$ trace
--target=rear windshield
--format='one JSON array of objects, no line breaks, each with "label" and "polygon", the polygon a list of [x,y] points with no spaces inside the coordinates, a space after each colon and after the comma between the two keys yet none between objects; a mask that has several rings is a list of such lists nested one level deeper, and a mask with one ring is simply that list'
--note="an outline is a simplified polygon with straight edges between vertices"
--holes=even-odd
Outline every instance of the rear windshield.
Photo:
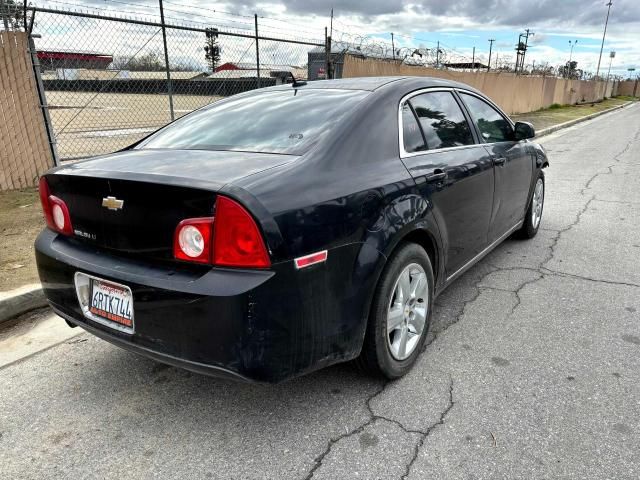
[{"label": "rear windshield", "polygon": [[180,119],[153,135],[137,147],[144,149],[156,148],[214,150],[231,150],[294,154],[301,154],[328,134],[369,92],[356,90],[318,89],[300,90],[293,88],[228,99],[197,111]]}]

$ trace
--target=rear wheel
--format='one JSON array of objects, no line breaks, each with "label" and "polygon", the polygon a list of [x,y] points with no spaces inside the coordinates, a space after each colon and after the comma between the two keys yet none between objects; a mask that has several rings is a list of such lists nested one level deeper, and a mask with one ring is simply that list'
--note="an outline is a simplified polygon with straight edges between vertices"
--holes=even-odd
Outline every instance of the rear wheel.
[{"label": "rear wheel", "polygon": [[400,377],[409,371],[419,354],[426,337],[431,317],[433,290],[433,272],[430,260],[425,250],[416,244],[408,243],[400,247],[390,259],[383,272],[375,292],[362,351],[357,363],[370,372],[379,373],[391,379]]},{"label": "rear wheel", "polygon": [[545,192],[545,186],[544,177],[541,172],[537,179],[532,198],[525,217],[523,225],[518,233],[520,237],[529,239],[534,237],[536,235],[539,228],[543,212]]}]

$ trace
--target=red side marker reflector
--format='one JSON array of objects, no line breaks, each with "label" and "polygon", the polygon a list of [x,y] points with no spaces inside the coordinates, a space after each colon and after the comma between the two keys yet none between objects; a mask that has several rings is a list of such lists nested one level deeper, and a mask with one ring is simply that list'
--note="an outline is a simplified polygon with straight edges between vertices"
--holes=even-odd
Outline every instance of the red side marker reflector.
[{"label": "red side marker reflector", "polygon": [[294,260],[296,268],[300,269],[316,264],[324,262],[327,260],[328,253],[327,249],[323,251],[297,258]]}]

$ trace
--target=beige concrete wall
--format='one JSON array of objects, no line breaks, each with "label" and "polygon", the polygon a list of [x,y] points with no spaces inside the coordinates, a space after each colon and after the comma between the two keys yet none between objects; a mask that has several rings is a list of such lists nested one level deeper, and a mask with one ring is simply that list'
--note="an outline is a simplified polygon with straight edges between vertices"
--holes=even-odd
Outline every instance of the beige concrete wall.
[{"label": "beige concrete wall", "polygon": [[344,64],[343,78],[374,76],[428,76],[448,79],[467,84],[483,92],[509,114],[524,113],[546,108],[555,103],[562,105],[596,101],[611,96],[615,89],[614,83],[574,80],[537,76],[517,76],[511,73],[493,72],[464,72],[411,66],[391,61],[358,58],[346,55]]},{"label": "beige concrete wall", "polygon": [[636,80],[632,80],[628,81],[623,81],[619,83],[617,91],[617,95],[640,96],[640,81]]}]

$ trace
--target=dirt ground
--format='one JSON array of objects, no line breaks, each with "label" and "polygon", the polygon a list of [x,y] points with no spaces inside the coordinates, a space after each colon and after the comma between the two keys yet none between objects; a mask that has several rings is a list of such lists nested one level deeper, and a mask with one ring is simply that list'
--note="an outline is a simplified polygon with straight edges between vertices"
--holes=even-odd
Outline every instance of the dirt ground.
[{"label": "dirt ground", "polygon": [[35,264],[33,245],[35,238],[44,226],[43,218],[37,190],[33,188],[8,192],[0,192],[0,291],[11,290],[30,283],[35,283],[39,281]]},{"label": "dirt ground", "polygon": [[[144,137],[149,133],[171,121],[168,96],[160,94],[133,94],[47,91],[46,96],[57,142],[58,153],[62,159],[91,156],[116,151],[127,146]],[[174,113],[176,118],[222,98],[218,96],[174,95]]]}]

